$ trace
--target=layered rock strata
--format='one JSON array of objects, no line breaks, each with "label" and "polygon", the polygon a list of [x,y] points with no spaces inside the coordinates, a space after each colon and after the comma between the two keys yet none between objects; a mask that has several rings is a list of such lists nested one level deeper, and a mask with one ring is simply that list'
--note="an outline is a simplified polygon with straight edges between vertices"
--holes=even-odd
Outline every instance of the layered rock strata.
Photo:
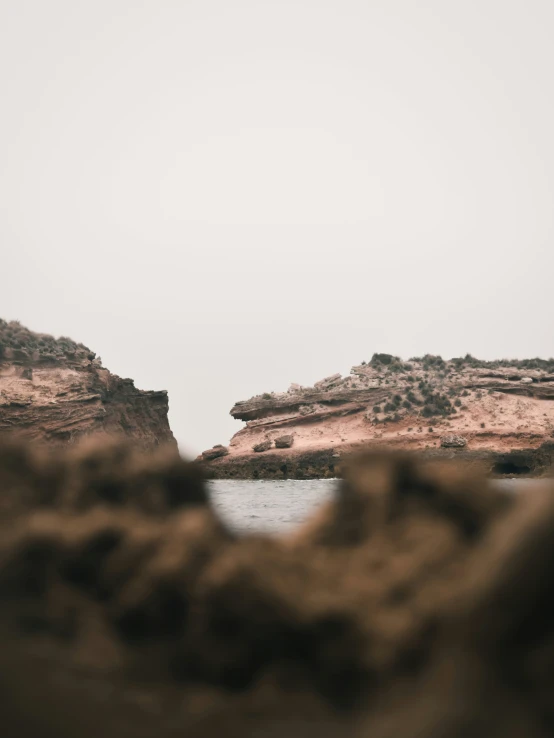
[{"label": "layered rock strata", "polygon": [[[513,470],[507,473],[543,474],[554,460],[554,360],[539,360],[483,362],[469,356],[448,361],[429,355],[406,362],[387,354],[376,354],[370,362],[353,367],[349,377],[333,375],[311,387],[292,385],[287,392],[264,394],[236,404],[230,414],[246,424],[230,441],[228,456],[210,465],[210,473],[217,477],[274,477],[285,476],[324,477],[336,474],[337,458],[362,447],[416,450],[428,456],[454,456],[461,462],[483,462],[494,474],[504,467]],[[276,441],[285,435],[293,438],[293,448],[284,448]],[[263,456],[252,448],[270,442]]]},{"label": "layered rock strata", "polygon": [[96,434],[126,436],[145,447],[169,444],[176,448],[176,443],[168,423],[168,396],[166,391],[143,391],[136,388],[132,379],[123,379],[109,372],[90,349],[67,338],[55,339],[44,334],[33,333],[16,322],[8,323],[0,320],[0,436],[13,434],[54,445],[72,443],[85,436]]}]

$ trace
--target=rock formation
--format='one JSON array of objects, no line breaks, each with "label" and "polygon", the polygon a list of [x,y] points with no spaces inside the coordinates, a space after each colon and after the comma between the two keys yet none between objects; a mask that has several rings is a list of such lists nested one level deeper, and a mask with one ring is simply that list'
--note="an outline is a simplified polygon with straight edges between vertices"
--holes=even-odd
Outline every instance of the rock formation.
[{"label": "rock formation", "polygon": [[291,434],[280,436],[275,438],[275,448],[288,448],[292,447],[294,440],[294,436]]},{"label": "rock formation", "polygon": [[[210,465],[210,473],[217,477],[277,478],[285,476],[326,477],[337,475],[339,456],[363,446],[421,451],[428,455],[451,456],[468,463],[480,462],[496,473],[541,474],[554,460],[554,360],[530,360],[480,361],[471,356],[445,361],[441,357],[428,355],[405,362],[388,354],[375,354],[370,362],[353,367],[349,376],[332,375],[310,387],[292,384],[287,392],[260,395],[236,404],[230,412],[233,417],[247,424],[230,441],[229,456]],[[276,443],[272,451],[254,456],[251,449],[268,438]],[[294,437],[294,448],[284,448],[276,440],[285,435]],[[440,441],[446,437],[462,438],[466,442],[446,443]]]},{"label": "rock formation", "polygon": [[219,444],[209,449],[205,450],[201,455],[202,460],[207,461],[213,460],[227,455],[229,452],[227,448],[220,444]]},{"label": "rock formation", "polygon": [[465,437],[458,435],[447,435],[441,438],[441,444],[440,444],[442,448],[464,448],[467,444],[467,440]]},{"label": "rock formation", "polygon": [[33,333],[16,322],[0,321],[0,435],[15,434],[52,444],[67,444],[92,434],[122,434],[148,448],[167,443],[177,447],[168,423],[168,397],[166,391],[144,391],[136,389],[132,379],[122,379],[102,367],[101,360],[83,344],[78,344],[68,338],[55,339],[49,335]]},{"label": "rock formation", "polygon": [[272,445],[272,441],[271,440],[266,438],[262,441],[254,445],[252,448],[255,453],[261,453],[266,451],[270,449]]},{"label": "rock formation", "polygon": [[162,449],[150,455],[127,444],[93,445],[39,452],[25,445],[0,443],[0,724],[5,738],[201,738],[261,736],[276,738],[546,738],[554,734],[554,599],[554,487],[542,481],[532,494],[513,495],[491,487],[487,480],[403,456],[364,455],[349,461],[335,499],[301,529],[286,537],[238,536],[221,522],[212,507],[198,467]]}]

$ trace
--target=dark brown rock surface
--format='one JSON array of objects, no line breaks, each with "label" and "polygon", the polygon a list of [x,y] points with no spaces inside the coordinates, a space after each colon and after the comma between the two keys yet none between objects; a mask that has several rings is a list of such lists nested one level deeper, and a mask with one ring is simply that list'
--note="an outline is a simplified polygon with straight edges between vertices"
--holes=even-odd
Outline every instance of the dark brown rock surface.
[{"label": "dark brown rock surface", "polygon": [[495,490],[482,477],[463,475],[443,464],[424,464],[406,456],[361,456],[348,462],[337,497],[299,531],[285,538],[239,537],[224,527],[211,507],[198,468],[163,450],[149,456],[127,445],[91,446],[48,453],[15,443],[0,445],[0,718],[5,738],[146,738],[270,736],[277,738],[464,738],[546,738],[554,733],[554,604],[551,593],[554,570],[554,485],[546,480],[531,493],[514,495]]}]

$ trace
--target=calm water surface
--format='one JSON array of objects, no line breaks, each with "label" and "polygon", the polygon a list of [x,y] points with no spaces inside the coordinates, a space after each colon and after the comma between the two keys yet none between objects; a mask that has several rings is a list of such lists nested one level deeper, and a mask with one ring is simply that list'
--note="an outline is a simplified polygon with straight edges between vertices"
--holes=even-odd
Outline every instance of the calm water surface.
[{"label": "calm water surface", "polygon": [[236,530],[251,532],[261,531],[266,532],[281,532],[293,529],[304,521],[320,506],[331,498],[339,483],[335,480],[213,480],[209,483],[211,497],[215,507],[225,522]]},{"label": "calm water surface", "polygon": [[[213,480],[209,483],[211,497],[216,508],[225,522],[235,530],[246,532],[267,532],[274,533],[290,531],[305,521],[320,506],[331,499],[338,486],[338,480],[269,480],[265,481],[243,480]],[[534,484],[540,484],[540,480],[518,479],[503,479],[491,483],[513,492],[520,489],[532,490]]]}]

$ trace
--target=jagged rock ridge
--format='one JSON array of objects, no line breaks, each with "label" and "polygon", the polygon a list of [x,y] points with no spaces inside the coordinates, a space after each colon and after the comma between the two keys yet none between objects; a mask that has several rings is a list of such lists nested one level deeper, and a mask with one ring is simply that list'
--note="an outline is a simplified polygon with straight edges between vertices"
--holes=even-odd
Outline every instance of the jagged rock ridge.
[{"label": "jagged rock ridge", "polygon": [[109,372],[91,350],[83,344],[64,337],[58,339],[30,331],[15,321],[8,323],[0,319],[0,434],[15,434],[51,444],[71,443],[84,436],[93,434],[126,435],[145,447],[176,443],[168,423],[168,397],[166,391],[143,391],[136,388],[132,379],[123,379]]}]

